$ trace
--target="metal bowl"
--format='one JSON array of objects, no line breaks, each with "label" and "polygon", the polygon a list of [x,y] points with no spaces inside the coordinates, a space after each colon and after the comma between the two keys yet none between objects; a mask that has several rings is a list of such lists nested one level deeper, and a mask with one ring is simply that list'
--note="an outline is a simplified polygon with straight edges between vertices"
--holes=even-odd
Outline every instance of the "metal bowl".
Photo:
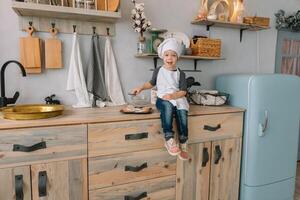
[{"label": "metal bowl", "polygon": [[19,105],[8,107],[6,107],[2,109],[3,118],[5,119],[20,120],[28,120],[41,119],[54,117],[62,114],[64,107],[63,105],[33,104],[28,104],[26,105]]}]

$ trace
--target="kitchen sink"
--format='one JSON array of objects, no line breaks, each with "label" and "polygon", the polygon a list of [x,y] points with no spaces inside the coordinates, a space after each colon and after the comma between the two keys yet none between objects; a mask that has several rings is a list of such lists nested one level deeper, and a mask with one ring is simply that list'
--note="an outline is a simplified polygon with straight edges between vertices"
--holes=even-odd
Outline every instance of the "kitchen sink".
[{"label": "kitchen sink", "polygon": [[28,104],[24,105],[20,105],[10,106],[2,108],[2,114],[4,119],[21,120],[28,120],[41,119],[55,117],[62,114],[64,109],[64,105],[44,104]]}]

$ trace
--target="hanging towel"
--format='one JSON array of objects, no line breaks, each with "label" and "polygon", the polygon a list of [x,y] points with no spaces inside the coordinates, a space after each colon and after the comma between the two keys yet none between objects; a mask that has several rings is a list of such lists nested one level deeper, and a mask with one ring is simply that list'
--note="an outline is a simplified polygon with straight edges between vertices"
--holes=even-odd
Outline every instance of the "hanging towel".
[{"label": "hanging towel", "polygon": [[69,73],[68,71],[67,88],[65,88],[69,91],[75,91],[76,99],[77,97],[77,103],[72,107],[91,107],[85,81],[82,65],[82,63],[79,45],[77,33],[74,33],[73,39],[72,50],[70,58]]},{"label": "hanging towel", "polygon": [[101,63],[100,46],[99,36],[95,33],[92,37],[91,42],[91,50],[90,54],[88,67],[86,73],[87,89],[90,94],[92,94],[93,100],[92,104],[94,108],[96,105],[96,101],[104,102],[110,100],[105,84],[105,77],[103,64]]},{"label": "hanging towel", "polygon": [[115,105],[121,105],[125,104],[125,101],[121,86],[115,59],[110,39],[107,35],[105,45],[105,59],[104,63],[105,69],[105,81],[109,95],[114,106]]}]

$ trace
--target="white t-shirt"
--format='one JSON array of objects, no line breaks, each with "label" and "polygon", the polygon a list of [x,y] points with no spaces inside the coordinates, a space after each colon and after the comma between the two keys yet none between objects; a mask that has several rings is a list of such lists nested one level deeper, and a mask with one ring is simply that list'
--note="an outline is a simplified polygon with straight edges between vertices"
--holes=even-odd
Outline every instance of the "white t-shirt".
[{"label": "white t-shirt", "polygon": [[[152,80],[150,81],[151,85],[155,86],[156,84],[157,90],[157,96],[162,99],[164,95],[169,94],[180,91],[181,90],[186,91],[187,89],[186,81],[184,72],[178,69],[174,70],[170,70],[166,69],[164,66],[158,68],[154,70]],[[182,97],[174,100],[169,100],[173,105],[177,107],[177,109],[183,109],[188,111],[189,107],[186,97]]]}]

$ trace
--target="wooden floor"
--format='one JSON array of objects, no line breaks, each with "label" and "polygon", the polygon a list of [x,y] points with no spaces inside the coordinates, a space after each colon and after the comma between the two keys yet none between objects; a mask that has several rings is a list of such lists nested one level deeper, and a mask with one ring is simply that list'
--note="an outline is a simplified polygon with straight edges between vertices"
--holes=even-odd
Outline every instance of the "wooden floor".
[{"label": "wooden floor", "polygon": [[295,196],[294,200],[300,200],[300,162],[298,162],[297,169],[296,183],[295,192]]}]

